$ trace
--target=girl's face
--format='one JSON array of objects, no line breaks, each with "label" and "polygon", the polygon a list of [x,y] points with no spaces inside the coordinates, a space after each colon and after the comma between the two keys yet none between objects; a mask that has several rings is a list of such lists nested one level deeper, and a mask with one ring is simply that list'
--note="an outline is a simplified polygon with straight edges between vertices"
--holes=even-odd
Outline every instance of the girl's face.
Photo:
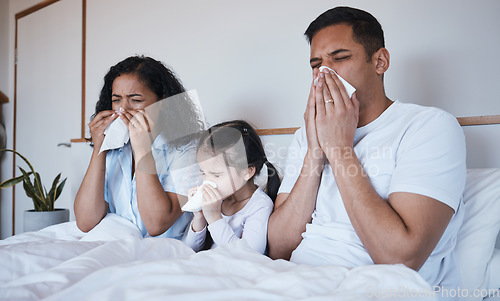
[{"label": "girl's face", "polygon": [[249,176],[248,170],[240,170],[226,164],[223,155],[212,156],[212,155],[203,151],[198,151],[197,156],[197,160],[203,175],[203,180],[216,182],[218,191],[224,199],[232,195],[244,186],[250,177]]},{"label": "girl's face", "polygon": [[134,110],[141,110],[154,103],[159,100],[155,93],[142,83],[135,74],[122,74],[113,80],[112,91],[112,110],[118,111],[120,107],[127,111]]}]

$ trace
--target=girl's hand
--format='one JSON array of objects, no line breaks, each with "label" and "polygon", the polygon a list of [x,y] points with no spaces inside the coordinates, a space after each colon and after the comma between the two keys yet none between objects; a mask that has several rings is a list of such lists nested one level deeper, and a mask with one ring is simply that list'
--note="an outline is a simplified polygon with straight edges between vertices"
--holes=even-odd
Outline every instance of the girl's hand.
[{"label": "girl's hand", "polygon": [[204,184],[206,185],[202,185],[202,193],[203,197],[202,206],[202,211],[205,218],[209,225],[214,222],[222,218],[221,210],[222,198],[216,188],[214,188],[210,185]]},{"label": "girl's hand", "polygon": [[135,160],[138,161],[143,157],[148,154],[151,150],[151,146],[153,142],[153,138],[151,132],[152,121],[148,115],[144,110],[131,110],[129,111],[123,111],[121,117],[124,122],[128,126],[131,144],[134,154]]},{"label": "girl's hand", "polygon": [[[207,222],[204,216],[202,211],[197,211],[199,212],[193,212],[194,216],[191,225],[192,229],[194,232],[198,232],[202,230],[207,224]],[[197,191],[199,187],[200,186],[196,186],[188,190],[187,196],[189,202],[191,199]]]},{"label": "girl's hand", "polygon": [[98,113],[89,124],[90,134],[91,132],[92,141],[94,145],[94,152],[98,153],[102,145],[105,136],[104,132],[107,126],[117,118],[118,118],[118,114],[111,110],[106,110]]},{"label": "girl's hand", "polygon": [[193,213],[194,215],[191,225],[192,229],[194,232],[198,232],[202,230],[206,227],[207,223],[202,211],[198,211],[200,212],[195,212]]}]

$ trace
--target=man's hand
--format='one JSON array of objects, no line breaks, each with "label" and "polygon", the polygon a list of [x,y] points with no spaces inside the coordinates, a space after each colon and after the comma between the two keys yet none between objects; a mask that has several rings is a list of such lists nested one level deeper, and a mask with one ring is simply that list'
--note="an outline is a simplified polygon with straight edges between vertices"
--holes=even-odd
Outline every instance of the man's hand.
[{"label": "man's hand", "polygon": [[323,164],[325,158],[325,154],[321,148],[318,138],[316,123],[317,110],[316,107],[316,93],[317,89],[313,82],[311,88],[307,102],[306,110],[304,114],[304,120],[306,128],[307,144],[307,154],[306,158],[311,159],[313,164]]},{"label": "man's hand", "polygon": [[319,73],[319,78],[315,94],[316,118],[317,137],[322,150],[326,154],[329,159],[333,159],[332,156],[347,148],[352,148],[355,134],[359,119],[359,103],[356,97],[356,92],[350,99],[342,83],[339,79],[336,74],[326,69]]}]

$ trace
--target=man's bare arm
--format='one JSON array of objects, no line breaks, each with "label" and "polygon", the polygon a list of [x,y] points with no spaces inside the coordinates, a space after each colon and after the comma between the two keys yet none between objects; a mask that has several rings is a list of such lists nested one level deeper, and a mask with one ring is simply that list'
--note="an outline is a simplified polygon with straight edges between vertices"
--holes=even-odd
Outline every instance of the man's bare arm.
[{"label": "man's bare arm", "polygon": [[[381,198],[375,190],[363,170],[352,149],[352,155],[344,154],[338,156],[342,159],[332,161],[332,167],[335,173],[335,178],[347,212],[353,226],[362,243],[368,252],[374,263],[385,264],[402,263],[409,267],[418,271],[430,255],[438,243],[454,213],[453,209],[440,201],[418,194],[402,192],[391,193],[388,201]],[[345,172],[347,167],[350,172]],[[355,168],[358,172],[353,172]]]},{"label": "man's bare arm", "polygon": [[301,233],[305,232],[306,226],[311,220],[311,216],[315,208],[317,195],[323,167],[323,159],[321,159],[321,163],[316,160],[308,153],[305,160],[299,177],[295,185],[289,194],[285,193],[279,194],[275,202],[275,209],[269,219],[268,230],[268,234],[269,256],[274,259],[289,259],[293,250],[298,246],[302,239]]},{"label": "man's bare arm", "polygon": [[268,235],[269,257],[276,258],[289,259],[293,250],[298,246],[302,239],[301,234],[306,230],[306,224],[310,222],[312,214],[315,208],[317,194],[324,165],[325,156],[319,144],[316,131],[315,116],[316,118],[315,87],[311,82],[311,88],[304,116],[308,150],[305,156],[304,161],[298,179],[289,194],[284,193],[279,194],[275,202],[274,211],[270,217],[268,227]]}]

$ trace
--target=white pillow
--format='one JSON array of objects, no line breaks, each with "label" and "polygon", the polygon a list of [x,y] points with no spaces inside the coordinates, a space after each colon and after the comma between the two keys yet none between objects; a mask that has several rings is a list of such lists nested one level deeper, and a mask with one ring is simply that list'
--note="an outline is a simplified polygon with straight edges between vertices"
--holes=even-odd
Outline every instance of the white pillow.
[{"label": "white pillow", "polygon": [[458,266],[459,266],[462,279],[462,286],[472,292],[475,288],[483,289],[488,287],[489,277],[489,265],[494,249],[497,236],[500,230],[500,169],[497,168],[493,169],[469,169],[467,172],[467,180],[464,192],[465,214],[463,224],[458,234],[457,243],[455,251]]}]

